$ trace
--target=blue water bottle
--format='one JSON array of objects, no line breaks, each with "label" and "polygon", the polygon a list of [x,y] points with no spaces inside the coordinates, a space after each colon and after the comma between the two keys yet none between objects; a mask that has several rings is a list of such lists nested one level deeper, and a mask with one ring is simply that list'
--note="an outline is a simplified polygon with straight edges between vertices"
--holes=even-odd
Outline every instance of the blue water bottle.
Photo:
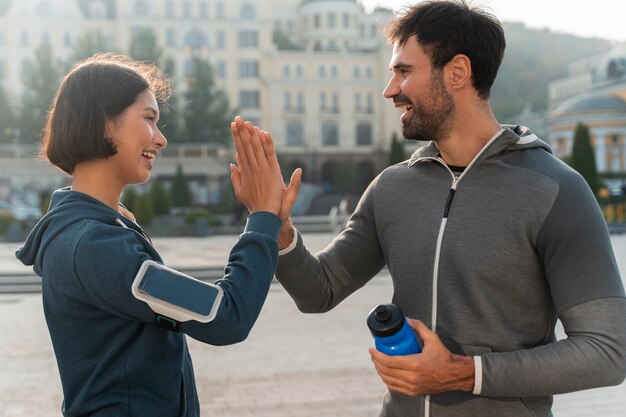
[{"label": "blue water bottle", "polygon": [[367,320],[367,324],[375,340],[375,345],[377,350],[391,356],[406,355],[420,353],[421,351],[413,330],[409,325],[401,309],[397,306],[393,304],[381,304],[370,311]]}]

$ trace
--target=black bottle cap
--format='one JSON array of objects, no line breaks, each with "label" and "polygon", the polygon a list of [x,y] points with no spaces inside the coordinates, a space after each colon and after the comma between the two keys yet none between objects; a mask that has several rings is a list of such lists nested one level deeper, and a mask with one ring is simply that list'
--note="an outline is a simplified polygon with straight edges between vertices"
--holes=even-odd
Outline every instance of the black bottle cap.
[{"label": "black bottle cap", "polygon": [[369,314],[367,320],[367,324],[372,334],[378,337],[388,337],[400,331],[404,324],[404,314],[400,308],[394,304],[381,304],[372,309]]}]

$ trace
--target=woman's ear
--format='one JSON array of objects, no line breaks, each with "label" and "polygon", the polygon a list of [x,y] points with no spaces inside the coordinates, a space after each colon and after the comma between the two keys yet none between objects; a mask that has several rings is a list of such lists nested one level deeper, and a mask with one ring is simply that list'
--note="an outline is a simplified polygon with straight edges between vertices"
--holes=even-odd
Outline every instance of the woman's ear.
[{"label": "woman's ear", "polygon": [[456,54],[446,65],[446,69],[448,82],[451,89],[456,90],[464,88],[472,85],[471,81],[472,75],[471,61],[465,54]]}]

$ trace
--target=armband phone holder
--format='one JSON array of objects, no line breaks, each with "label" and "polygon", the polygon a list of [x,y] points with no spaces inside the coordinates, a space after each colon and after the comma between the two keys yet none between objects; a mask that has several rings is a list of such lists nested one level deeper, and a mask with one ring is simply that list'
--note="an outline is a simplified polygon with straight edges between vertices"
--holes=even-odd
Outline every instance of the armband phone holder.
[{"label": "armband phone holder", "polygon": [[142,264],[132,284],[132,294],[138,299],[147,303],[154,312],[180,322],[193,320],[204,323],[210,322],[215,318],[223,296],[223,289],[218,285],[204,282],[158,263],[149,259]]}]

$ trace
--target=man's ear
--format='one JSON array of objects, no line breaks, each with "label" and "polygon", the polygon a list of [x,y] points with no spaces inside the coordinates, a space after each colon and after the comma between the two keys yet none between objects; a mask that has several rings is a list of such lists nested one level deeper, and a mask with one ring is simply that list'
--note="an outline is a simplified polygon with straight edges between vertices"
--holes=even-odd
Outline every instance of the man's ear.
[{"label": "man's ear", "polygon": [[465,54],[457,54],[446,64],[445,68],[447,75],[447,80],[451,89],[456,90],[464,88],[472,85],[471,81],[472,75],[471,61]]}]

